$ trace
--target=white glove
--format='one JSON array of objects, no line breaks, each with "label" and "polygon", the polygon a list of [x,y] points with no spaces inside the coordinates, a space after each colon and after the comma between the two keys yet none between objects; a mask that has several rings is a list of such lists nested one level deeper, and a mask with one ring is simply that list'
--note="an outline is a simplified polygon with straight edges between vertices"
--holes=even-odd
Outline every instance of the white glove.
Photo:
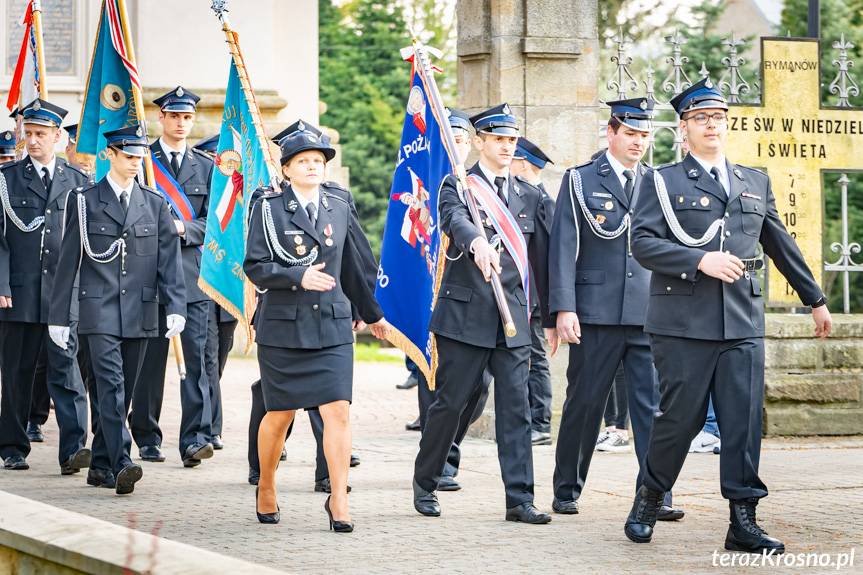
[{"label": "white glove", "polygon": [[48,328],[49,337],[57,346],[66,351],[71,329],[67,326],[57,326],[49,325]]},{"label": "white glove", "polygon": [[167,339],[171,339],[181,333],[185,327],[186,319],[182,316],[178,314],[169,314],[166,318],[166,323],[167,331],[165,336]]}]

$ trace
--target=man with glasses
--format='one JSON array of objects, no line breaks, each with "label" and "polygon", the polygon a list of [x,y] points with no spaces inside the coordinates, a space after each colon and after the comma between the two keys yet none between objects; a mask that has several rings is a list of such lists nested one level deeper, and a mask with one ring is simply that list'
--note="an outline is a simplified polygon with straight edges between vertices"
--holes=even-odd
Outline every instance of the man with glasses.
[{"label": "man with glasses", "polygon": [[644,479],[625,524],[626,537],[637,543],[649,543],[664,494],[672,487],[682,467],[691,441],[703,427],[711,396],[723,438],[720,465],[721,493],[730,502],[730,523],[724,548],[735,551],[784,553],[784,544],[763,531],[756,522],[756,505],[769,492],[758,475],[764,384],[764,305],[758,273],[763,261],[757,258],[759,243],[807,306],[811,307],[817,337],[826,337],[833,328],[825,297],[805,262],[802,253],[778,217],[769,177],[759,170],[730,163],[724,156],[728,106],[722,93],[710,80],[705,78],[670,101],[681,117],[680,128],[691,149],[683,161],[648,171],[641,186],[633,223],[632,251],[639,263],[652,272],[645,330],[648,334],[660,383],[661,398],[643,465]]}]

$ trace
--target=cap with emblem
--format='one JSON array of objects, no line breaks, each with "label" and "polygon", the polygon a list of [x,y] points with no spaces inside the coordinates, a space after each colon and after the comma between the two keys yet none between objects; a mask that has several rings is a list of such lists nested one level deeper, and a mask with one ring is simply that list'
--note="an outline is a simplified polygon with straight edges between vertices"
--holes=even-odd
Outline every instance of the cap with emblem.
[{"label": "cap with emblem", "polygon": [[196,143],[193,147],[194,148],[204,152],[213,154],[217,152],[218,148],[220,134],[215,134],[202,139]]},{"label": "cap with emblem", "polygon": [[526,160],[538,168],[543,169],[547,163],[554,163],[539,147],[523,137],[518,138],[516,151],[513,156],[514,159]]},{"label": "cap with emblem", "polygon": [[165,94],[152,102],[159,107],[161,112],[185,112],[196,113],[196,105],[200,98],[192,92],[185,90],[182,86],[178,86],[177,88]]},{"label": "cap with emblem", "polygon": [[23,117],[23,123],[40,125],[58,128],[67,114],[66,110],[39,98],[38,98],[26,106],[20,112]]},{"label": "cap with emblem", "polygon": [[68,132],[69,143],[74,144],[77,142],[78,124],[74,124],[70,125],[63,128]]},{"label": "cap with emblem", "polygon": [[687,112],[703,109],[719,109],[728,110],[727,101],[720,89],[708,77],[698,82],[682,92],[675,97],[670,102],[680,116]]},{"label": "cap with emblem", "polygon": [[471,126],[470,116],[462,110],[447,106],[446,111],[449,123],[453,130],[460,130],[469,134]]},{"label": "cap with emblem", "polygon": [[8,156],[16,154],[15,144],[16,144],[14,131],[7,131],[0,133],[0,156]]},{"label": "cap with emblem", "polygon": [[653,109],[655,105],[655,101],[649,98],[643,97],[630,99],[606,102],[611,108],[611,116],[627,126],[633,129],[640,131],[649,132],[652,128],[652,121],[654,117]]},{"label": "cap with emblem", "polygon": [[280,132],[273,140],[280,146],[282,154],[281,165],[288,163],[293,157],[302,152],[312,150],[316,150],[322,153],[327,161],[332,160],[336,153],[335,149],[329,146],[330,138],[322,133],[317,127],[302,120],[298,121]]},{"label": "cap with emblem", "polygon": [[497,135],[514,137],[518,137],[518,123],[507,103],[498,106],[482,112],[470,117],[470,121],[478,134],[480,133]]},{"label": "cap with emblem", "polygon": [[131,156],[142,157],[146,156],[148,152],[148,142],[143,129],[140,125],[134,125],[104,133],[108,146]]}]

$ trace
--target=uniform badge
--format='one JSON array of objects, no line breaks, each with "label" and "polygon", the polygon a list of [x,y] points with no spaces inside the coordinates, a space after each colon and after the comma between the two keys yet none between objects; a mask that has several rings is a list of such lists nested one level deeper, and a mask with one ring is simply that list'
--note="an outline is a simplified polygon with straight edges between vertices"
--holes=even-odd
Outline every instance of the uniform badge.
[{"label": "uniform badge", "polygon": [[705,86],[706,88],[711,89],[713,86],[713,84],[709,77],[706,79]]},{"label": "uniform badge", "polygon": [[329,209],[328,201],[325,195],[321,194],[323,195],[320,195],[320,202],[323,207]]},{"label": "uniform badge", "polygon": [[316,140],[315,136],[311,135],[308,135],[307,138],[310,142],[315,143],[316,143],[317,140]]},{"label": "uniform badge", "polygon": [[176,95],[179,97],[183,97],[184,93],[184,91],[182,87],[178,87],[178,88],[176,91]]},{"label": "uniform badge", "polygon": [[745,193],[741,193],[741,196],[749,198],[754,198],[752,199],[760,200],[762,199],[761,196],[751,194],[744,192]]},{"label": "uniform badge", "polygon": [[606,221],[606,217],[603,215],[600,214],[596,216],[596,219],[597,223],[601,225],[602,224]]},{"label": "uniform badge", "polygon": [[41,105],[39,101],[37,100],[33,103],[32,109],[37,112],[41,109]]},{"label": "uniform badge", "polygon": [[300,131],[305,131],[305,126],[303,122],[301,121],[298,122],[297,130]]},{"label": "uniform badge", "polygon": [[333,230],[332,224],[328,224],[324,229],[324,232],[327,237],[326,236],[325,244],[328,246],[333,246],[334,242],[331,236],[332,236]]},{"label": "uniform badge", "polygon": [[486,218],[484,222],[484,224],[488,227],[492,227],[492,223],[491,218]]},{"label": "uniform badge", "polygon": [[604,204],[604,208],[607,210],[612,210],[614,206],[614,205],[612,201],[608,201]]},{"label": "uniform badge", "polygon": [[698,171],[695,169],[691,169],[690,171],[689,169],[688,175],[691,177],[695,177],[698,175]]},{"label": "uniform badge", "polygon": [[710,202],[709,198],[705,197],[702,197],[700,200],[700,204],[702,207],[706,207],[708,206]]},{"label": "uniform badge", "polygon": [[684,201],[684,197],[680,196],[678,198],[678,202],[682,204],[685,200]]},{"label": "uniform badge", "polygon": [[735,175],[740,179],[742,180],[743,178],[743,176],[740,170],[736,168],[734,170]]},{"label": "uniform badge", "polygon": [[647,108],[647,104],[646,100],[642,99],[639,105],[639,106],[642,110],[646,110]]},{"label": "uniform badge", "polygon": [[295,236],[294,237],[294,243],[298,245],[299,245],[303,243],[303,239],[301,236],[297,235]]},{"label": "uniform badge", "polygon": [[143,136],[143,131],[141,126],[139,125],[136,131],[136,136],[141,137]]},{"label": "uniform badge", "polygon": [[521,218],[525,218],[528,216],[525,214],[518,214],[518,217]]},{"label": "uniform badge", "polygon": [[298,207],[298,203],[294,200],[290,200],[287,206],[288,210],[292,212],[296,211]]},{"label": "uniform badge", "polygon": [[508,104],[505,104],[503,110],[502,110],[504,114],[508,115],[512,115],[511,109],[509,108]]},{"label": "uniform badge", "polygon": [[297,255],[301,256],[305,255],[307,249],[305,245],[299,245],[296,247],[296,251]]}]

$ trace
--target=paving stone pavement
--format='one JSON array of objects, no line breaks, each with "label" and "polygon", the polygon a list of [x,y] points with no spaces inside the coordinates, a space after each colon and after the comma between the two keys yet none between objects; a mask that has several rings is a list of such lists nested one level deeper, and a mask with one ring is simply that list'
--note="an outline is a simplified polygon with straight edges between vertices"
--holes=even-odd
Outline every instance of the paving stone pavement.
[{"label": "paving stone pavement", "polygon": [[[658,524],[652,544],[636,546],[625,538],[622,528],[632,500],[637,464],[633,454],[596,454],[578,516],[554,515],[551,525],[533,526],[504,522],[504,497],[494,443],[470,438],[464,442],[459,492],[439,493],[443,512],[440,518],[421,517],[412,508],[411,474],[420,434],[403,429],[416,415],[416,392],[395,389],[407,374],[399,363],[357,363],[352,411],[354,451],[363,462],[349,474],[353,491],[349,498],[356,531],[348,536],[329,533],[323,494],[313,492],[314,441],[303,413],[288,446],[289,459],[277,471],[282,522],[274,527],[258,524],[254,512],[254,488],[247,483],[247,429],[250,400],[249,384],[259,375],[255,360],[231,358],[224,379],[225,449],[195,469],[183,469],[177,445],[179,418],[179,388],[176,374],[169,368],[162,420],[166,463],[144,463],[144,476],[132,496],[116,496],[113,491],[86,486],[84,474],[62,478],[57,464],[57,429],[53,417],[45,427],[45,443],[33,445],[29,471],[0,471],[0,489],[46,503],[203,548],[296,573],[486,573],[631,573],[739,571],[714,565],[714,550],[722,552],[729,508],[718,491],[719,457],[711,454],[690,454],[675,490],[675,504],[687,512],[683,521]],[[765,440],[760,471],[772,494],[759,505],[759,521],[768,532],[786,542],[789,553],[855,553],[855,566],[845,570],[860,572],[863,556],[863,437]],[[536,504],[550,513],[554,446],[535,447]],[[785,573],[836,571],[829,568],[775,567]]]}]

